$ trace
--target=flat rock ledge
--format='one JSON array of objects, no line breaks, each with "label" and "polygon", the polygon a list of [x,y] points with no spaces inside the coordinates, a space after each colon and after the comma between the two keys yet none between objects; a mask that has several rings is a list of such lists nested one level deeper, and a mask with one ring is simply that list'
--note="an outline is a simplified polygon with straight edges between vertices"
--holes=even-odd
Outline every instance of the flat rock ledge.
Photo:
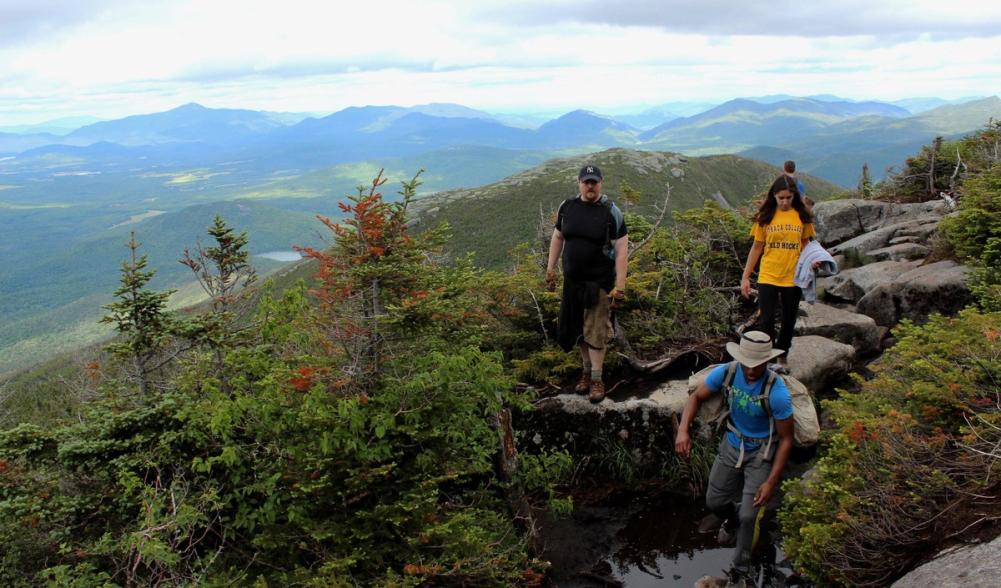
[{"label": "flat rock ledge", "polygon": [[995,587],[1001,584],[1001,536],[990,542],[977,545],[956,547],[938,554],[933,560],[918,567],[892,584],[891,588],[966,588]]},{"label": "flat rock ledge", "polygon": [[800,305],[800,315],[795,326],[795,334],[801,336],[815,335],[853,346],[857,355],[864,356],[875,354],[880,350],[880,344],[887,331],[885,327],[879,327],[871,317],[820,303],[811,305],[802,301]]}]

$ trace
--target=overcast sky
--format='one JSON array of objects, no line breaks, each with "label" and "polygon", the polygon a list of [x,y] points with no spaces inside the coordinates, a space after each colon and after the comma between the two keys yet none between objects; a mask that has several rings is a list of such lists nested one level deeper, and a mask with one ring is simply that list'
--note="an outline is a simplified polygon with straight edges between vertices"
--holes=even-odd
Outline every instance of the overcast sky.
[{"label": "overcast sky", "polygon": [[332,112],[351,105],[452,102],[491,111],[564,111],[580,108],[615,113],[673,101],[722,101],[740,96],[833,94],[850,98],[890,100],[923,96],[950,98],[1001,94],[1001,0],[842,0],[838,2],[722,0],[527,1],[523,0],[324,0],[0,0],[0,125],[36,122],[64,116],[87,115],[110,118],[169,109],[190,101],[208,106],[280,111]]}]

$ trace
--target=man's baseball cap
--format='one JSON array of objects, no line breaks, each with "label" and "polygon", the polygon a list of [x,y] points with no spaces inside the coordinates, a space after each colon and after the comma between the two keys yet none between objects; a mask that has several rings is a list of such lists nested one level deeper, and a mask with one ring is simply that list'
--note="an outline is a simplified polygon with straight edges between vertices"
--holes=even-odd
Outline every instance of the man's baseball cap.
[{"label": "man's baseball cap", "polygon": [[586,165],[578,172],[578,181],[584,181],[591,180],[600,181],[604,178],[601,171],[596,165]]}]

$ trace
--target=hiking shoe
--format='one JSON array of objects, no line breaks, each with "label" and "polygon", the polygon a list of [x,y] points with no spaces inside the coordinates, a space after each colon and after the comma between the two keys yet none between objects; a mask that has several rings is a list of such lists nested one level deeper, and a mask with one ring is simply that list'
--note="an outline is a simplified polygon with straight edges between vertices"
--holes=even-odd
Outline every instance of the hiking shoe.
[{"label": "hiking shoe", "polygon": [[602,380],[590,380],[589,387],[590,390],[588,398],[592,403],[600,403],[605,397],[605,388]]},{"label": "hiking shoe", "polygon": [[787,362],[785,357],[781,357],[775,362],[768,365],[768,369],[773,370],[776,374],[787,375],[790,373]]},{"label": "hiking shoe", "polygon": [[699,534],[705,534],[716,533],[723,523],[723,519],[715,514],[714,513],[710,513],[699,521],[698,527],[697,529]]},{"label": "hiking shoe", "polygon": [[579,380],[576,384],[574,388],[574,392],[581,395],[588,394],[590,390],[591,386],[591,379],[588,373],[584,372],[581,376]]},{"label": "hiking shoe", "polygon": [[727,581],[726,588],[745,588],[748,586],[754,586],[755,584],[750,577],[750,571],[747,567],[734,565],[727,572]]},{"label": "hiking shoe", "polygon": [[731,519],[726,519],[720,527],[717,536],[717,540],[720,546],[725,547],[733,547],[736,543],[737,523]]}]

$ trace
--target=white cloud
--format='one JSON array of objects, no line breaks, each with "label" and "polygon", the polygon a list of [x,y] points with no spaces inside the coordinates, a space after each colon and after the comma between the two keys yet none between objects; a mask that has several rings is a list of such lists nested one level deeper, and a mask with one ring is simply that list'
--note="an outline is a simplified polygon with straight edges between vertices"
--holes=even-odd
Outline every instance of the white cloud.
[{"label": "white cloud", "polygon": [[484,2],[377,0],[354,2],[195,0],[155,3],[132,0],[90,0],[86,2],[5,0],[11,24],[0,25],[0,32],[17,30],[0,44],[0,125],[81,113],[112,117],[169,108],[191,100],[209,105],[279,110],[331,111],[353,104],[413,104],[434,101],[460,102],[474,107],[511,110],[520,107],[611,109],[683,99],[726,99],[742,95],[831,93],[856,98],[892,98],[933,94],[948,97],[997,93],[1001,85],[1001,34],[1001,8],[1001,4],[920,2],[861,6],[861,0],[825,5],[788,1],[763,8],[754,3],[718,0],[669,2]]}]

